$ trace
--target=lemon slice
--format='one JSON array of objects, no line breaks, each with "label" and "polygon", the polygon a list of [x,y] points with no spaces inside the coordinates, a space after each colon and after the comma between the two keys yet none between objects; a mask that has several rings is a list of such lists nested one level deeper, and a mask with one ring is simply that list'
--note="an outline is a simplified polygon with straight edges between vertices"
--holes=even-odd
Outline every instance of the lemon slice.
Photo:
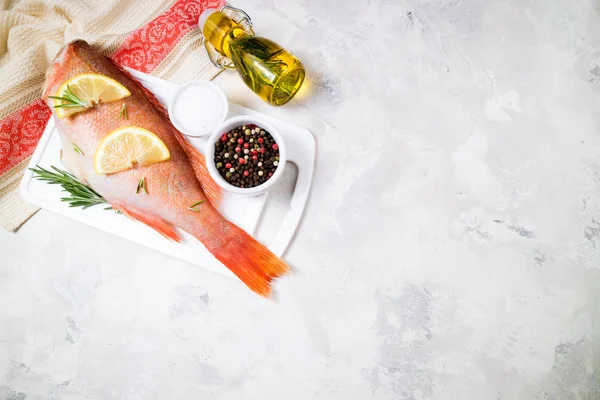
[{"label": "lemon slice", "polygon": [[[54,105],[56,112],[58,118],[64,118],[73,114],[87,110],[95,104],[102,102],[112,102],[130,96],[128,89],[115,80],[104,75],[88,73],[78,75],[68,80],[61,85],[54,97]],[[75,97],[75,101],[66,101],[65,98],[72,98]]]},{"label": "lemon slice", "polygon": [[145,166],[170,159],[170,153],[164,142],[153,133],[143,128],[134,126],[126,126],[114,130],[102,139],[97,148],[94,157],[94,169],[97,174],[110,174],[126,170],[132,168],[136,165]]}]

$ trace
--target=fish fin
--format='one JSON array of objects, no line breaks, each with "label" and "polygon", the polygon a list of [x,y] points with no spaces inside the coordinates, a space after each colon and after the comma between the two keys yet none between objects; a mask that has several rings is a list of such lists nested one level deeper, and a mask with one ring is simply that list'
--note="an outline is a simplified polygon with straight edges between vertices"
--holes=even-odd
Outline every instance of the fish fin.
[{"label": "fish fin", "polygon": [[[194,146],[189,143],[177,129],[173,127],[177,141],[184,150],[189,159],[196,176],[202,187],[202,188],[213,207],[218,208],[222,195],[221,189],[213,179],[208,171],[205,158]],[[146,88],[134,77],[120,65],[116,64],[116,66],[134,82],[135,82],[150,102],[166,119],[170,121],[167,110],[150,91]]]},{"label": "fish fin", "polygon": [[161,218],[151,215],[143,214],[142,212],[134,211],[123,206],[113,206],[113,208],[121,211],[125,215],[134,220],[141,222],[150,227],[165,237],[176,242],[181,242],[181,239],[175,230],[173,225],[167,222]]},{"label": "fish fin", "polygon": [[229,224],[228,229],[228,237],[224,244],[216,248],[209,248],[212,254],[229,269],[252,290],[261,296],[268,297],[271,291],[271,281],[275,278],[282,276],[290,272],[290,268],[280,259],[269,250],[241,229],[233,224]]},{"label": "fish fin", "polygon": [[207,169],[205,157],[192,145],[186,140],[180,132],[176,130],[176,138],[186,153],[196,176],[201,185],[204,192],[213,207],[218,208],[221,201],[222,195],[221,189],[213,179]]}]

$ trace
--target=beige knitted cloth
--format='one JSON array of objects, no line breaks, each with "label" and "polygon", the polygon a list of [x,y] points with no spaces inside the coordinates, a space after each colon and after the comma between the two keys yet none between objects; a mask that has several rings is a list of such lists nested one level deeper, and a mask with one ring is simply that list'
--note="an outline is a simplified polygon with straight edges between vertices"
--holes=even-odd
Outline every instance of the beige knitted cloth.
[{"label": "beige knitted cloth", "polygon": [[211,79],[218,71],[210,63],[201,45],[201,33],[196,24],[199,15],[206,8],[217,8],[223,5],[223,0],[44,0],[0,0],[0,225],[7,230],[15,230],[35,212],[36,208],[24,202],[17,191],[20,179],[50,114],[49,110],[39,99],[46,69],[62,46],[72,40],[82,38],[121,64],[178,82],[194,79]]}]

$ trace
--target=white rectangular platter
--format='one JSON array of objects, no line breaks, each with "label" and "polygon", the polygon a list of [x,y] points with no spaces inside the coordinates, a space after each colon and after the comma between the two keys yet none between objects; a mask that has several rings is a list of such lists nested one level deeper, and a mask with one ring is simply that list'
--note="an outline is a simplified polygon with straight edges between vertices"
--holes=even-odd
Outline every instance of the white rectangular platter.
[{"label": "white rectangular platter", "polygon": [[[59,199],[65,194],[59,185],[52,185],[35,179],[32,172],[27,170],[20,184],[20,193],[25,200],[39,207],[49,210],[131,241],[230,277],[235,276],[208,252],[200,242],[181,231],[182,243],[171,242],[147,226],[110,211],[99,205],[83,210],[79,208],[71,208]],[[267,119],[280,130],[288,150],[288,160],[296,165],[298,173],[289,208],[272,243],[266,244],[277,256],[282,256],[292,238],[300,220],[309,194],[314,170],[315,142],[311,133],[307,130],[243,107],[232,103],[228,117],[243,114],[259,115]],[[220,210],[225,217],[239,226],[250,234],[254,234],[264,206],[267,194],[249,197],[225,193]],[[48,123],[29,164],[30,169],[37,165],[49,169],[52,165],[65,170],[60,161],[60,143],[53,116]],[[172,93],[177,89],[177,85],[134,70],[129,70],[142,84],[155,94],[159,101],[166,106]],[[190,139],[191,143],[202,152],[206,143],[204,139]]]}]

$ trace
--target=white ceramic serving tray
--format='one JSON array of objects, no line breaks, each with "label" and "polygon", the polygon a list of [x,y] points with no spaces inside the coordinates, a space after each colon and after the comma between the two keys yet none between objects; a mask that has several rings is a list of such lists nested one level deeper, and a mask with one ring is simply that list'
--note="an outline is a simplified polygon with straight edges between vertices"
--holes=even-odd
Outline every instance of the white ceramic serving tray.
[{"label": "white ceramic serving tray", "polygon": [[[182,243],[172,242],[145,225],[105,209],[100,205],[83,210],[79,208],[70,208],[59,199],[64,196],[59,185],[51,185],[33,178],[33,173],[27,170],[20,184],[20,193],[25,200],[39,207],[53,211],[62,215],[172,256],[228,276],[235,276],[208,252],[200,242],[181,231]],[[289,208],[273,241],[268,246],[273,253],[281,257],[292,238],[302,215],[310,190],[314,167],[315,151],[315,142],[311,133],[304,129],[235,104],[230,104],[228,118],[236,115],[245,114],[258,115],[268,120],[279,129],[288,149],[288,160],[297,166],[298,173]],[[252,235],[255,233],[268,193],[250,197],[236,195],[228,192],[224,194],[220,210],[224,216]],[[49,121],[29,164],[30,168],[38,165],[47,169],[52,165],[65,169],[60,160],[60,141],[56,130],[53,116]],[[162,104],[167,105],[171,96],[179,86],[175,84],[134,70],[128,69],[147,89],[154,93]],[[189,138],[190,142],[202,152],[207,140]]]}]

